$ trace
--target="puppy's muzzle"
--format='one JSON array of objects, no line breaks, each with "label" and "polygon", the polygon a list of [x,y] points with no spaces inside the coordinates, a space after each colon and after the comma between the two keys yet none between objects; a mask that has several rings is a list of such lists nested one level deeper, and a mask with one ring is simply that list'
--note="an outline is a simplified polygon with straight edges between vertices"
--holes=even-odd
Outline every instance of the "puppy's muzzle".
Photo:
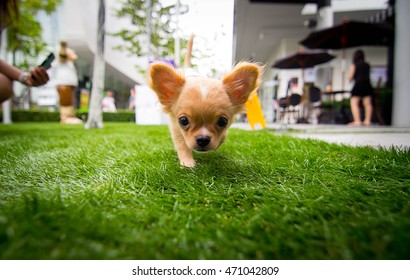
[{"label": "puppy's muzzle", "polygon": [[198,148],[196,149],[199,151],[204,151],[209,150],[205,147],[207,147],[211,141],[211,137],[203,135],[200,135],[196,137],[196,143]]}]

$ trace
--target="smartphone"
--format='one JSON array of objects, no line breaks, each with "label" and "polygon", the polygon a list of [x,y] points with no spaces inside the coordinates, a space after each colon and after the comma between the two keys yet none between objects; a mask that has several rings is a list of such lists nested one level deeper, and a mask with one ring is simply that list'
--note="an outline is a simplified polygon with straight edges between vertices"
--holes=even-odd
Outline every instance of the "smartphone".
[{"label": "smartphone", "polygon": [[45,68],[43,69],[48,70],[51,66],[51,64],[55,58],[55,57],[54,53],[50,53],[47,57],[39,66]]}]

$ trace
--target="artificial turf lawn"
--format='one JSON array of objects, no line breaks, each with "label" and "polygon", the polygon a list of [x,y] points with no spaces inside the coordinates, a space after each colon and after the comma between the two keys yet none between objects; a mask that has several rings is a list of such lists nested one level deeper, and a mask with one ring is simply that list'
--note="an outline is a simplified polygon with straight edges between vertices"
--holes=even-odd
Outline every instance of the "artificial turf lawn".
[{"label": "artificial turf lawn", "polygon": [[410,259],[410,150],[378,150],[368,147],[348,147],[312,140],[305,140],[275,135],[267,131],[244,131],[232,129],[225,144],[216,152],[195,155],[198,165],[195,169],[180,168],[167,128],[163,126],[137,126],[133,124],[110,123],[98,130],[85,130],[81,125],[39,124],[26,124],[0,125],[0,259]]}]

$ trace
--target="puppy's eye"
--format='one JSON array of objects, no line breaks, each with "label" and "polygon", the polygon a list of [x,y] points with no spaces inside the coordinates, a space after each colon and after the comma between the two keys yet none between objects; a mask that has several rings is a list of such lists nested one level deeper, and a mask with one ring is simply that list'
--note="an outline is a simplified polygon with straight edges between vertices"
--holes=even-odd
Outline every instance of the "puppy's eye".
[{"label": "puppy's eye", "polygon": [[189,121],[187,117],[185,116],[183,116],[179,118],[179,124],[183,127],[187,127],[189,125]]},{"label": "puppy's eye", "polygon": [[223,117],[220,117],[217,122],[217,125],[221,128],[225,128],[227,126],[228,122],[227,118]]}]

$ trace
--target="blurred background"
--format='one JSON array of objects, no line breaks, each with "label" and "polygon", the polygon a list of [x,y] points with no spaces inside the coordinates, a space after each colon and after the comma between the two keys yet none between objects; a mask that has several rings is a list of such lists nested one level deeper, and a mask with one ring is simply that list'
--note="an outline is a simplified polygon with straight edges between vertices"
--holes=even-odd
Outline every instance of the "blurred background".
[{"label": "blurred background", "polygon": [[[395,29],[396,0],[294,0],[290,1],[270,0],[152,0],[148,1],[114,0],[105,0],[105,35],[104,54],[105,70],[104,89],[114,91],[117,110],[129,110],[130,89],[146,83],[146,73],[149,62],[156,60],[169,60],[177,67],[183,67],[189,40],[193,38],[192,56],[189,66],[208,76],[219,78],[236,63],[243,60],[252,61],[265,65],[263,83],[258,93],[267,122],[277,122],[277,109],[274,101],[288,95],[291,83],[293,91],[303,94],[305,84],[313,84],[324,92],[327,88],[342,93],[323,96],[323,103],[342,102],[348,99],[351,86],[345,73],[351,61],[352,54],[358,47],[327,51],[336,57],[331,62],[304,69],[288,70],[273,68],[275,62],[296,52],[307,51],[300,41],[313,31],[341,24],[345,21],[357,21],[389,24]],[[79,57],[75,64],[78,72],[79,84],[76,95],[76,108],[86,111],[88,107],[87,94],[91,93],[94,55],[96,54],[99,0],[47,0],[43,1],[21,0],[21,15],[13,31],[10,27],[3,39],[1,57],[11,63],[29,69],[43,60],[49,52],[56,52],[60,41],[64,39]],[[385,124],[390,124],[394,113],[393,90],[394,52],[395,48],[394,41],[381,46],[360,46],[366,54],[366,59],[372,66],[371,77],[374,87],[382,88]],[[45,86],[28,90],[17,83],[11,109],[58,110],[58,96],[53,83],[53,74],[51,69],[49,83]],[[409,119],[400,112],[396,120]],[[397,104],[406,97],[398,93]],[[22,42],[12,41],[27,38]],[[336,120],[342,123],[347,120]]]}]

